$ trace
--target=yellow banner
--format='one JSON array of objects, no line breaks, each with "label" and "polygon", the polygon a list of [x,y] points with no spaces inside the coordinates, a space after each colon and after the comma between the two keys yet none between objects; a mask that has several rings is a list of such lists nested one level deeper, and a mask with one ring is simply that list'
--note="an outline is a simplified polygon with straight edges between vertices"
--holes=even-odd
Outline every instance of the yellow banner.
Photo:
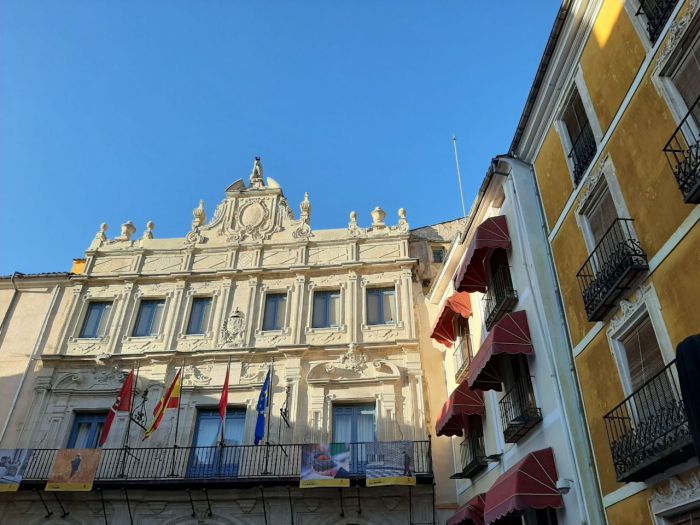
[{"label": "yellow banner", "polygon": [[18,491],[19,487],[19,483],[0,483],[0,492],[5,492]]},{"label": "yellow banner", "polygon": [[388,477],[366,478],[366,486],[370,487],[375,486],[391,485],[414,486],[416,485],[416,477],[400,476],[395,477]]},{"label": "yellow banner", "polygon": [[47,483],[45,490],[48,491],[92,491],[93,482],[88,483]]},{"label": "yellow banner", "polygon": [[300,488],[306,488],[329,487],[350,487],[350,480],[346,478],[334,478],[332,479],[312,479],[300,480]]}]

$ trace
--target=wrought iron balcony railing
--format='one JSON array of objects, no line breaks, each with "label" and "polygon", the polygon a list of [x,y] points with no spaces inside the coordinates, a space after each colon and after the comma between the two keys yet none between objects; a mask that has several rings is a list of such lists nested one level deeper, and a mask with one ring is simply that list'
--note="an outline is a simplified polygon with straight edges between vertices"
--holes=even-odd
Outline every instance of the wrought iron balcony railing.
[{"label": "wrought iron balcony railing", "polygon": [[477,434],[467,435],[460,445],[460,451],[462,466],[461,478],[471,478],[486,468],[488,463],[486,458],[484,442],[484,438]]},{"label": "wrought iron balcony railing", "polygon": [[533,391],[531,381],[529,376],[524,376],[517,381],[513,385],[499,402],[500,412],[505,441],[509,443],[516,443],[524,436],[538,423],[542,420],[541,410],[536,405]]},{"label": "wrought iron balcony railing", "polygon": [[695,454],[686,414],[677,382],[675,360],[655,375],[608,413],[604,418],[618,482],[643,481],[654,475],[691,458]]},{"label": "wrought iron balcony railing", "polygon": [[[302,460],[302,444],[276,444],[272,445],[258,445],[195,447],[127,448],[103,449],[95,480],[98,484],[133,483],[214,482],[229,483],[288,482],[299,478]],[[402,454],[406,442],[383,442],[379,443],[349,443],[350,451],[349,473],[351,477],[364,477],[367,465],[384,461],[384,455]],[[27,482],[46,481],[53,465],[57,449],[34,449],[23,480]],[[413,471],[418,476],[432,476],[430,441],[413,441]]]},{"label": "wrought iron balcony railing", "polygon": [[614,307],[618,298],[626,291],[639,273],[648,269],[647,257],[638,240],[634,235],[632,229],[632,219],[616,219],[597,244],[589,257],[577,274],[577,278],[581,291],[589,322],[602,320],[610,309]]},{"label": "wrought iron balcony railing", "polygon": [[700,203],[700,97],[698,97],[685,116],[664,148],[664,152],[675,177],[680,190],[686,203]]},{"label": "wrought iron balcony railing", "polygon": [[505,314],[513,310],[518,301],[518,295],[516,291],[513,287],[509,267],[505,266],[501,266],[496,270],[489,283],[487,290],[482,299],[483,308],[485,319],[485,325],[488,330]]},{"label": "wrought iron balcony railing", "polygon": [[678,0],[640,0],[640,5],[636,14],[638,16],[643,14],[646,18],[647,31],[652,45],[656,42],[663,28],[670,17]]},{"label": "wrought iron balcony railing", "polygon": [[472,358],[472,352],[471,335],[462,333],[459,342],[455,347],[453,351],[453,361],[456,381],[460,382],[463,377],[462,377],[470,365]]},{"label": "wrought iron balcony railing", "polygon": [[574,139],[572,148],[568,155],[573,165],[573,176],[575,185],[578,185],[596,153],[597,147],[593,132],[589,122],[586,122],[576,138]]}]

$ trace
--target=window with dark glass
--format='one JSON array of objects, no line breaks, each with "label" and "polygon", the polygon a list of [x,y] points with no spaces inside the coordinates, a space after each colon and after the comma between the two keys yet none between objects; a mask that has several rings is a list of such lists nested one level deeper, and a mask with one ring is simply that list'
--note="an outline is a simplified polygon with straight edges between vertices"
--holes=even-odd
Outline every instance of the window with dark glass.
[{"label": "window with dark glass", "polygon": [[668,20],[678,0],[640,0],[637,15],[642,15],[645,17],[649,38],[652,44],[656,42]]},{"label": "window with dark glass", "polygon": [[99,412],[97,413],[76,413],[67,444],[66,448],[83,449],[89,449],[96,448],[106,419],[106,412]]},{"label": "window with dark glass", "polygon": [[186,333],[189,335],[202,334],[206,332],[209,323],[212,301],[211,297],[197,297],[193,299]]},{"label": "window with dark glass", "polygon": [[603,181],[596,190],[596,194],[592,204],[585,213],[588,223],[594,245],[589,248],[593,249],[600,241],[618,217],[617,211],[611,194],[607,185]]},{"label": "window with dark glass", "polygon": [[700,127],[700,104],[695,104],[700,96],[700,36],[690,46],[688,50],[681,60],[671,76],[674,85],[685,105],[686,111],[690,111],[693,119],[693,123],[696,127],[695,131],[697,136],[697,128]]},{"label": "window with dark glass", "polygon": [[580,95],[577,89],[574,88],[565,109],[561,119],[566,129],[571,145],[571,149],[568,154],[573,166],[573,177],[576,184],[578,184],[594,156],[597,148],[594,135]]},{"label": "window with dark glass", "polygon": [[395,288],[370,288],[366,290],[367,313],[367,324],[371,325],[392,324],[396,322],[396,295]]},{"label": "window with dark glass", "polygon": [[106,333],[107,322],[112,305],[112,302],[104,301],[96,301],[88,303],[87,312],[82,325],[79,336],[81,338],[96,338],[103,337]]},{"label": "window with dark glass", "polygon": [[376,439],[376,412],[374,404],[359,404],[355,405],[333,405],[333,434],[332,438],[334,443],[357,443],[374,442]]},{"label": "window with dark glass", "polygon": [[157,336],[160,332],[164,309],[165,304],[165,300],[159,299],[154,300],[141,300],[138,313],[132,336],[136,337]]},{"label": "window with dark glass", "polygon": [[312,328],[338,327],[341,324],[340,319],[341,295],[339,290],[333,291],[315,291],[313,296]]},{"label": "window with dark glass", "polygon": [[276,294],[267,294],[265,300],[265,306],[263,320],[263,331],[276,330],[282,330],[284,326],[286,309],[287,295],[286,293],[278,293]]},{"label": "window with dark glass", "polygon": [[444,260],[445,255],[445,251],[444,248],[440,247],[436,247],[432,248],[432,261],[435,263],[442,263]]}]

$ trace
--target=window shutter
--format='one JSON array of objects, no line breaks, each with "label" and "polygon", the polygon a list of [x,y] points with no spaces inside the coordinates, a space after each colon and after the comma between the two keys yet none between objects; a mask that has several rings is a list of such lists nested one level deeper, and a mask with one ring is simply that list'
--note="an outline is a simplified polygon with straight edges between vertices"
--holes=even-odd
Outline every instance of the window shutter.
[{"label": "window shutter", "polygon": [[661,352],[650,318],[647,316],[622,341],[625,349],[628,365],[631,383],[633,390],[637,390],[647,381],[665,366]]}]

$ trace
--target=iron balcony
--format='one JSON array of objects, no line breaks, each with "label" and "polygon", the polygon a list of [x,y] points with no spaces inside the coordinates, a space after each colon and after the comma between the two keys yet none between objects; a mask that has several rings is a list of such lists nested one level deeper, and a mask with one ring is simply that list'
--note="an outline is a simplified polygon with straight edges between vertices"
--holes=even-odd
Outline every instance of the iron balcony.
[{"label": "iron balcony", "polygon": [[450,477],[452,479],[467,479],[475,476],[486,468],[488,464],[485,452],[484,442],[484,438],[477,434],[470,434],[464,439],[460,445],[460,451],[462,466],[462,471],[455,474]]},{"label": "iron balcony", "polygon": [[677,128],[669,141],[664,148],[664,152],[674,175],[685,202],[696,204],[700,202],[700,96],[694,103]]},{"label": "iron balcony", "polygon": [[469,333],[460,335],[460,341],[455,347],[453,353],[453,359],[455,374],[455,379],[457,383],[460,383],[465,377],[472,359],[472,352],[471,337]]},{"label": "iron balcony", "polygon": [[537,407],[532,389],[532,385],[529,376],[524,376],[517,380],[499,402],[500,413],[505,442],[510,443],[516,443],[523,437],[537,424],[542,420],[541,410]]},{"label": "iron balcony", "polygon": [[639,273],[648,270],[647,257],[638,240],[632,233],[632,219],[616,219],[608,229],[595,247],[591,254],[577,274],[577,278],[581,291],[587,315],[589,321],[598,321],[604,319],[607,313],[616,306],[616,301],[626,292]]},{"label": "iron balcony", "polygon": [[642,14],[646,17],[647,30],[651,43],[654,44],[660,35],[663,28],[670,17],[678,0],[640,0],[640,5],[636,15],[638,16]]},{"label": "iron balcony", "polygon": [[593,132],[589,122],[586,122],[583,126],[577,137],[574,139],[572,148],[569,153],[568,156],[572,163],[573,167],[573,176],[576,187],[578,185],[596,153],[597,147]]},{"label": "iron balcony", "polygon": [[[267,445],[243,445],[237,446],[126,448],[103,449],[95,480],[97,485],[142,486],[150,488],[166,488],[173,485],[217,484],[242,486],[286,484],[298,482],[302,463],[302,444],[271,444]],[[22,482],[33,484],[46,481],[53,465],[57,449],[34,449]],[[367,465],[383,462],[383,455],[374,453],[374,443],[350,443],[350,478],[364,478]],[[433,479],[430,441],[413,441],[413,472],[418,478]],[[393,445],[399,455],[407,442],[383,442],[386,453],[391,454]]]},{"label": "iron balcony", "polygon": [[675,360],[655,375],[608,413],[604,417],[609,443],[617,478],[619,482],[643,481],[693,457],[695,453],[682,398],[678,387]]},{"label": "iron balcony", "polygon": [[502,266],[497,269],[489,283],[487,290],[482,299],[482,303],[484,312],[486,329],[490,330],[495,323],[505,314],[513,310],[518,301],[518,295],[512,284],[509,267]]}]

